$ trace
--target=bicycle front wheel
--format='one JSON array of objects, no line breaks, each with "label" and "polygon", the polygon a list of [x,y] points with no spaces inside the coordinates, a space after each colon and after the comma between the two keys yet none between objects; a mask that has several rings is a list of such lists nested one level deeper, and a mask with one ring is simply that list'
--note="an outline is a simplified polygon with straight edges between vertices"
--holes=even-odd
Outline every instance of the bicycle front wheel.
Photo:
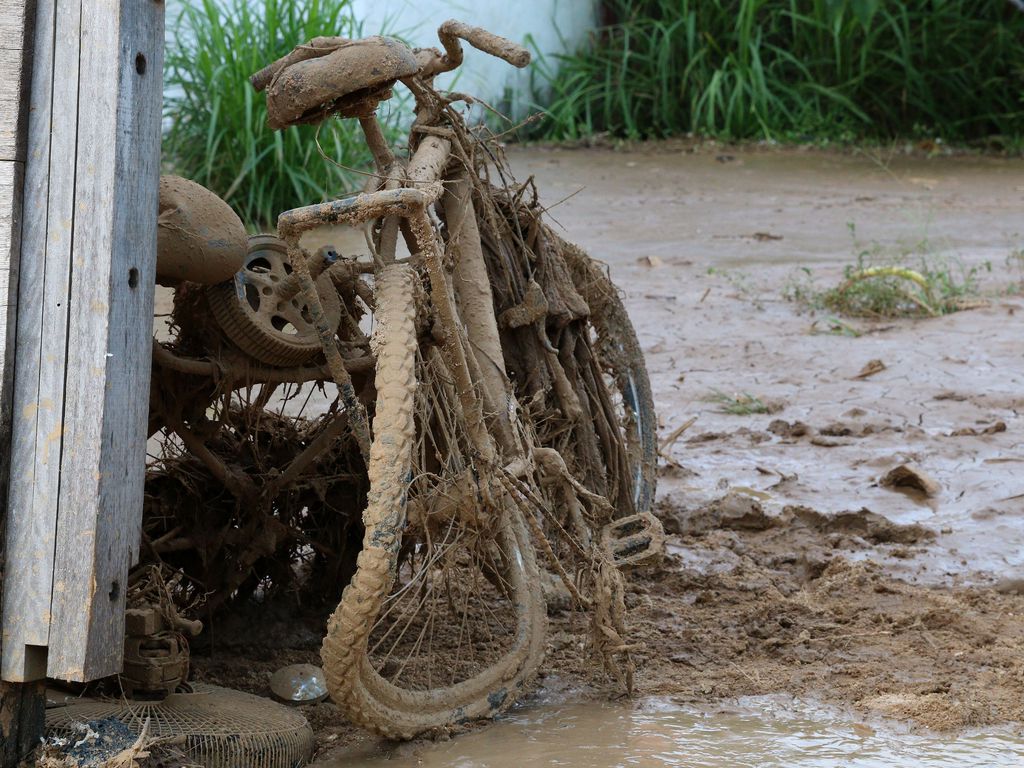
[{"label": "bicycle front wheel", "polygon": [[371,487],[364,519],[365,533],[356,571],[329,623],[321,654],[331,696],[352,722],[392,739],[409,739],[424,733],[451,729],[469,720],[490,717],[511,705],[535,673],[543,654],[546,614],[531,540],[515,483],[501,481],[500,470],[476,464],[449,372],[436,348],[418,346],[415,326],[414,273],[406,267],[391,264],[379,278],[376,295],[377,396],[369,470]]}]

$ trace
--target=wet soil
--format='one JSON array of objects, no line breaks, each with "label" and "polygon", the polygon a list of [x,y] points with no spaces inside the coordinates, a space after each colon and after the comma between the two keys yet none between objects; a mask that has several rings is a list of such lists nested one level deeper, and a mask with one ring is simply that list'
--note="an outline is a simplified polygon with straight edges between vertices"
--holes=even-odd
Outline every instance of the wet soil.
[{"label": "wet soil", "polygon": [[[1024,444],[1024,361],[1020,207],[1024,199],[1024,161],[987,158],[915,158],[805,151],[738,151],[656,145],[639,152],[531,150],[512,155],[553,203],[584,188],[551,211],[575,240],[608,265],[622,289],[647,358],[664,439],[692,418],[695,422],[663,448],[659,507],[674,534],[663,566],[637,578],[633,617],[646,645],[640,687],[694,701],[782,691],[827,699],[930,728],[949,729],[1024,719],[1024,601],[1020,579],[1024,574]],[[820,332],[829,320],[783,298],[789,287],[809,274],[820,288],[837,285],[846,266],[865,250],[918,267],[921,258],[977,271],[987,306],[928,320],[847,321],[862,333],[857,338]],[[879,482],[890,470],[909,461],[940,487],[932,496]],[[757,397],[770,413],[731,415],[706,398],[715,392]],[[886,366],[874,375],[856,378],[871,359]]]},{"label": "wet soil", "polygon": [[[658,506],[670,532],[668,554],[659,566],[635,574],[627,601],[638,641],[638,690],[686,705],[714,706],[747,695],[791,694],[844,707],[866,718],[895,718],[913,729],[955,730],[1024,722],[1024,440],[1024,345],[1020,211],[1024,198],[1024,161],[987,158],[888,158],[879,154],[744,150],[656,145],[630,151],[515,148],[510,153],[518,177],[534,176],[564,235],[606,263],[622,289],[646,354],[660,420],[663,449]],[[828,334],[832,320],[782,298],[787,289],[809,274],[822,287],[834,286],[863,249],[902,255],[915,267],[921,255],[977,268],[986,306],[927,320],[847,320],[858,336]],[[259,648],[226,647],[194,662],[200,677],[262,693],[277,666],[316,660],[319,640],[312,627],[305,642],[278,643],[270,630]],[[599,674],[581,639],[582,619],[570,613],[555,613],[543,683],[570,698],[608,699],[615,686]],[[339,722],[333,704],[306,707],[324,754],[374,741]],[[901,464],[912,464],[939,486],[933,495],[879,482]],[[707,398],[716,392],[756,397],[771,413],[728,414]],[[883,371],[855,378],[872,359],[884,362]]]}]

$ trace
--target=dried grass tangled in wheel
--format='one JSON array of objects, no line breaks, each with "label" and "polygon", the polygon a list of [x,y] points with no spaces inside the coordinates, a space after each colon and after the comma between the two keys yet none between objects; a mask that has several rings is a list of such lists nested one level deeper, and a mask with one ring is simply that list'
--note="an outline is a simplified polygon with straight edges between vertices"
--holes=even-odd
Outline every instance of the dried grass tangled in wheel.
[{"label": "dried grass tangled in wheel", "polygon": [[653,505],[657,460],[656,425],[650,386],[643,356],[619,294],[604,269],[579,248],[562,240],[543,220],[543,211],[532,183],[515,184],[499,144],[485,135],[457,128],[463,161],[475,168],[474,202],[501,331],[505,364],[537,447],[533,451],[551,502],[536,498],[534,536],[549,568],[562,581],[578,607],[592,612],[594,651],[627,690],[633,685],[623,598],[624,581],[596,541],[610,521],[649,511]]}]

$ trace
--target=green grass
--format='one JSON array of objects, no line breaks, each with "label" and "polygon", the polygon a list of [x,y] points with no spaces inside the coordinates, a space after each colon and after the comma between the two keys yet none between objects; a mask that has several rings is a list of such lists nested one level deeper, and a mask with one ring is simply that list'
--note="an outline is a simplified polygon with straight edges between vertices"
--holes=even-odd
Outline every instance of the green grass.
[{"label": "green grass", "polygon": [[719,412],[736,415],[766,414],[770,412],[769,406],[759,398],[748,393],[738,393],[731,395],[715,389],[705,399],[706,401],[719,404]]},{"label": "green grass", "polygon": [[535,64],[533,85],[549,118],[538,129],[543,138],[573,140],[604,133],[632,139],[654,138],[689,132],[731,139],[807,140],[824,138],[845,141],[916,137],[1020,147],[1024,127],[1024,15],[1009,3],[990,0],[687,0],[603,0],[603,17],[607,21],[581,50],[569,55],[542,58]]},{"label": "green grass", "polygon": [[[253,91],[247,77],[300,44],[321,34],[363,37],[363,30],[352,14],[349,0],[187,0],[168,11],[170,34],[165,63],[165,132],[163,144],[165,170],[201,183],[228,201],[251,230],[272,227],[280,211],[329,199],[361,186],[364,178],[323,158],[318,151],[315,126],[292,127],[278,133],[267,128],[264,95]],[[364,169],[371,164],[356,121],[331,120],[324,123],[318,137],[325,154],[341,165]],[[381,112],[394,118],[399,110],[386,107]]]}]

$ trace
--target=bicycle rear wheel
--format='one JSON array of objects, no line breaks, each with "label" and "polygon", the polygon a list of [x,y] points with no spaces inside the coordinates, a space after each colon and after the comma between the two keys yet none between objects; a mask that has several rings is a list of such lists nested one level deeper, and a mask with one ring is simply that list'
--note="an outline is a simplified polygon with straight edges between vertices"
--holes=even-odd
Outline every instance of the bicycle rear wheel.
[{"label": "bicycle rear wheel", "polygon": [[376,296],[377,398],[369,469],[371,488],[364,518],[365,534],[355,574],[330,622],[321,654],[331,696],[352,721],[389,738],[408,739],[423,733],[452,728],[472,719],[489,717],[510,706],[535,673],[543,654],[546,616],[532,543],[521,508],[525,500],[494,469],[475,463],[450,374],[436,348],[417,346],[413,276],[409,268],[392,264],[380,276]]},{"label": "bicycle rear wheel", "polygon": [[611,400],[604,403],[609,419],[617,424],[626,446],[627,469],[632,481],[633,512],[646,512],[652,509],[655,497],[657,470],[657,422],[649,376],[639,342],[618,290],[603,267],[578,247],[550,234],[559,243],[573,278],[575,286],[591,310],[587,323],[595,370]]}]

